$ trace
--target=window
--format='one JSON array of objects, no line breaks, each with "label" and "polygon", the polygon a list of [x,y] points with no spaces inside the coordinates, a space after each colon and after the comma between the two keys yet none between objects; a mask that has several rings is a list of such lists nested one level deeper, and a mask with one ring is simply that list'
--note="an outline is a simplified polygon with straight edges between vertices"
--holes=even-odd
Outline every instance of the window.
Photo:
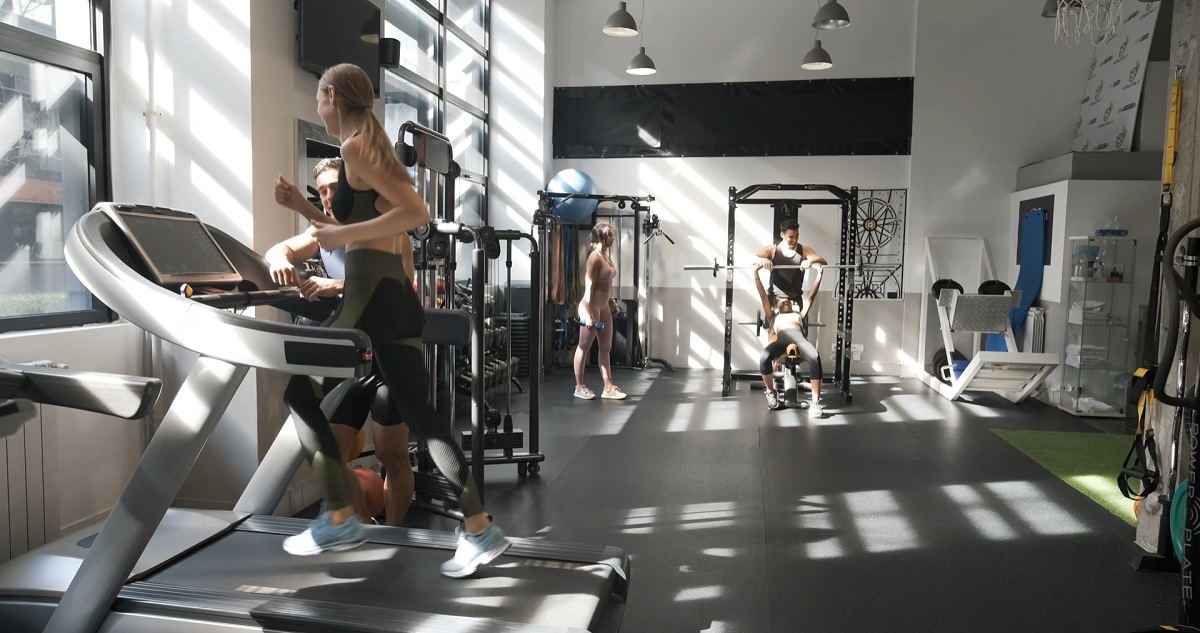
[{"label": "window", "polygon": [[100,122],[105,121],[102,57],[93,50],[92,2],[76,0],[0,0],[0,332],[72,325],[109,320],[108,313],[70,271],[64,256],[64,241],[74,223],[98,201],[108,197],[107,150]]},{"label": "window", "polygon": [[394,137],[403,123],[410,120],[440,132],[450,138],[455,160],[462,169],[463,176],[456,184],[455,216],[471,222],[486,222],[488,102],[488,0],[387,0],[384,11],[385,22],[384,35],[401,41],[401,67],[385,70],[385,122],[388,133]]},{"label": "window", "polygon": [[0,23],[7,24],[88,50],[94,50],[92,7],[90,0],[0,0]]}]

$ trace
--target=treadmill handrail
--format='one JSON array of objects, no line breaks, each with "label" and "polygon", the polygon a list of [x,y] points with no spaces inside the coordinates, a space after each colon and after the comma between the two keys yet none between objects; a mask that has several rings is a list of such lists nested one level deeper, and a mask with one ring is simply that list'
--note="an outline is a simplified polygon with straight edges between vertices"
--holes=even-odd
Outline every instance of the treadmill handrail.
[{"label": "treadmill handrail", "polygon": [[153,378],[10,363],[0,357],[0,397],[23,399],[38,403],[66,407],[129,419],[143,418],[157,401],[162,389],[161,379]]},{"label": "treadmill handrail", "polygon": [[236,364],[294,374],[340,377],[360,377],[370,372],[370,339],[364,332],[354,329],[318,327],[275,322],[233,313],[199,303],[168,290],[147,279],[123,261],[105,243],[104,230],[118,231],[111,220],[100,208],[109,203],[101,203],[72,226],[64,248],[65,257],[72,270],[85,286],[106,305],[134,324],[161,339],[209,357]]}]

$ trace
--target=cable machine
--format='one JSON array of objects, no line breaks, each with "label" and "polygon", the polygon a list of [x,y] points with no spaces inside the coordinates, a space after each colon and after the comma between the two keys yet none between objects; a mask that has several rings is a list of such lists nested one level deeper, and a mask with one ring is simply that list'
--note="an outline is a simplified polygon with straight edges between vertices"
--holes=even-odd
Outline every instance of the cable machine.
[{"label": "cable machine", "polygon": [[[487,259],[497,259],[501,254],[500,241],[509,242],[507,264],[511,272],[512,241],[529,240],[534,292],[538,291],[541,263],[538,247],[532,235],[514,230],[497,230],[488,225],[469,226],[454,221],[455,181],[462,170],[452,158],[452,148],[448,137],[409,120],[400,127],[396,151],[406,165],[416,168],[415,184],[419,195],[430,209],[431,223],[414,231],[419,248],[414,251],[420,297],[426,308],[456,308],[452,277],[457,267],[457,245],[471,243],[470,360],[466,374],[470,377],[471,431],[462,433],[462,445],[471,462],[472,473],[481,498],[484,493],[484,465],[515,462],[519,475],[537,474],[544,457],[539,451],[538,387],[535,383],[529,390],[530,451],[521,454],[514,451],[523,445],[522,431],[513,428],[511,416],[491,416],[486,401],[485,361],[487,331],[486,312]],[[432,345],[426,349],[431,401],[438,403],[443,423],[453,426],[455,418],[455,386],[458,381],[456,348]],[[435,471],[421,441],[414,472],[417,507],[448,516],[459,516],[448,483]],[[535,341],[540,324],[536,311],[530,318],[530,335]],[[503,450],[503,456],[486,456],[486,450]],[[530,354],[535,366],[540,365],[540,355]],[[439,382],[445,387],[445,397],[439,398]]]},{"label": "cable machine", "polygon": [[[651,239],[662,235],[674,244],[659,227],[657,215],[651,213],[648,203],[655,201],[653,195],[641,196],[563,193],[538,190],[538,208],[533,217],[533,225],[537,233],[539,243],[546,245],[550,243],[560,222],[553,212],[555,200],[583,199],[617,204],[618,213],[607,214],[595,214],[595,218],[633,218],[633,243],[641,243],[645,234],[645,261],[640,248],[633,249],[633,275],[637,309],[636,335],[629,344],[630,366],[639,369],[646,369],[653,361],[672,371],[676,370],[664,360],[649,357],[649,326],[646,319],[650,288],[650,273],[648,264],[651,253]],[[550,280],[545,279],[540,292],[535,294],[543,313],[543,324],[555,323],[557,307],[550,299]],[[554,365],[552,337],[555,328],[545,327],[542,338],[542,371],[547,375]],[[631,207],[632,213],[625,214],[619,213],[627,207]],[[545,274],[550,275],[550,266],[546,266]]]},{"label": "cable machine", "polygon": [[[734,284],[736,224],[738,205],[802,206],[807,205],[838,205],[841,210],[841,235],[837,268],[839,276],[835,291],[837,302],[837,328],[836,332],[834,384],[838,385],[845,402],[852,402],[850,378],[853,308],[857,250],[857,233],[855,229],[855,220],[858,203],[858,187],[851,187],[849,191],[833,185],[819,184],[756,184],[741,190],[731,186],[729,190],[729,204],[724,325],[724,355],[722,385],[722,397],[731,394],[733,380],[762,380],[757,371],[745,372],[734,372],[731,366]],[[784,192],[824,192],[835,196],[830,198],[776,197],[754,197],[763,191]]]}]

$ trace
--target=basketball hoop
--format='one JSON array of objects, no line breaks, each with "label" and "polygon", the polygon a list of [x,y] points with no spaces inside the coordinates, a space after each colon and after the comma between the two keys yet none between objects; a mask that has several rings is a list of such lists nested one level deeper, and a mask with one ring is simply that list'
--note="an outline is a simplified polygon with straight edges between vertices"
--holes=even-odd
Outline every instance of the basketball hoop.
[{"label": "basketball hoop", "polygon": [[1057,0],[1055,35],[1055,42],[1064,41],[1068,47],[1076,47],[1087,36],[1093,46],[1099,46],[1120,32],[1122,21],[1122,0]]}]

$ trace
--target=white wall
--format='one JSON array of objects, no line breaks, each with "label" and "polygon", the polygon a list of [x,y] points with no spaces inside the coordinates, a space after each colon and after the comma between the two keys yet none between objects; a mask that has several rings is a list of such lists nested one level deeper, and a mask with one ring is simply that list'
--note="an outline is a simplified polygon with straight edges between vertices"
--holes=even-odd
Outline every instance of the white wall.
[{"label": "white wall", "polygon": [[[1155,208],[1159,200],[1159,183],[1152,181],[1080,181],[1059,182],[1020,191],[1011,195],[1010,210],[1011,225],[1008,230],[1015,241],[1017,210],[1021,201],[1051,195],[1055,197],[1051,231],[1047,238],[1051,245],[1051,263],[1045,267],[1039,305],[1046,308],[1046,324],[1045,351],[1062,355],[1066,340],[1066,320],[1068,305],[1068,274],[1073,262],[1065,255],[1071,237],[1093,235],[1096,228],[1104,228],[1115,216],[1121,217],[1121,224],[1137,242],[1135,273],[1128,280],[1134,282],[1134,322],[1128,331],[1130,363],[1139,346],[1137,322],[1139,307],[1147,301],[1158,227],[1156,221],[1145,221],[1145,210]],[[1047,377],[1044,399],[1057,405],[1054,392],[1061,383],[1061,368]],[[1008,265],[1011,279],[1016,279],[1017,268],[1010,258]]]},{"label": "white wall", "polygon": [[[821,34],[822,43],[833,59],[834,68],[818,72],[800,70],[799,62],[813,45],[815,31],[810,25],[818,3],[780,0],[768,2],[734,2],[711,0],[630,0],[626,5],[643,32],[641,37],[619,38],[601,33],[606,18],[618,7],[615,0],[556,0],[554,26],[556,42],[553,58],[555,86],[582,86],[763,81],[848,77],[884,77],[913,76],[914,19],[918,0],[841,0],[851,17],[850,28]],[[636,78],[623,72],[638,50],[639,42],[656,64],[657,74]]]},{"label": "white wall", "polygon": [[[51,540],[64,531],[84,526],[107,514],[131,473],[143,446],[142,422],[137,420],[125,420],[58,407],[42,406],[41,411],[46,481],[44,492],[48,503],[56,499],[56,505],[46,509],[45,540]],[[130,375],[144,375],[141,356],[142,332],[126,323],[0,335],[0,357],[16,362],[46,359],[65,364],[76,370],[99,371]]]},{"label": "white wall", "polygon": [[[548,82],[547,26],[551,12],[558,3],[541,0],[496,0],[491,3],[490,78],[490,142],[488,214],[491,224],[499,228],[529,231],[533,214],[537,207],[537,191],[546,184],[550,149],[550,112],[551,91]],[[529,280],[529,263],[522,246],[514,251],[513,280]]]},{"label": "white wall", "polygon": [[[251,4],[210,0],[171,4],[151,1],[113,3],[112,137],[113,141],[114,199],[155,204],[189,211],[241,241],[250,245],[254,231],[251,117]],[[231,503],[258,461],[255,443],[257,424],[255,379],[247,378],[181,491],[181,504],[219,507]],[[194,355],[169,348],[160,359],[162,375],[174,378],[165,384],[164,398],[172,398]]]},{"label": "white wall", "polygon": [[[714,366],[719,360],[721,295],[705,285],[690,293],[679,269],[718,243],[717,258],[723,256],[727,188],[760,182],[820,182],[859,187],[909,187],[905,288],[907,293],[899,320],[894,306],[862,302],[855,318],[856,341],[867,343],[864,371],[898,372],[900,363],[921,356],[921,292],[927,286],[921,258],[926,234],[983,235],[996,263],[1012,259],[1008,206],[1019,166],[1067,152],[1091,49],[1068,49],[1053,42],[1052,21],[1041,18],[1037,6],[1026,10],[986,1],[918,0],[844,3],[851,17],[851,27],[821,36],[836,65],[830,72],[815,73],[799,70],[797,61],[813,43],[804,32],[815,8],[794,3],[650,2],[642,24],[648,54],[654,59],[660,72],[636,82],[669,83],[775,80],[839,77],[915,76],[912,157],[879,157],[867,163],[859,157],[727,159],[627,159],[554,161],[552,171],[578,166],[593,174],[602,193],[654,193],[657,209],[684,209],[688,220],[671,235],[691,246],[663,253],[655,290],[663,304],[685,305],[692,300],[708,314],[683,317],[677,324],[661,323],[651,353],[690,366]],[[616,4],[581,0],[556,3],[553,72],[557,86],[634,84],[623,71],[638,42],[601,35],[600,26]],[[735,302],[735,320],[742,320],[757,308],[748,289]],[[734,348],[750,353],[758,344],[742,331]],[[836,234],[836,226],[817,223],[807,229],[818,234]],[[639,19],[642,5],[633,3],[629,10]]]},{"label": "white wall", "polygon": [[[627,6],[644,32],[644,45],[659,70],[655,75],[634,78],[623,71],[637,50],[639,38],[616,38],[602,34],[601,27],[617,3],[562,0],[556,3],[553,69],[556,86],[574,86],[739,81],[773,81],[843,77],[912,76],[916,0],[891,0],[869,3],[859,0],[844,2],[853,22],[850,28],[820,36],[835,62],[832,70],[818,73],[799,69],[799,61],[813,44],[811,22],[816,7],[803,3],[736,3],[684,0],[647,3],[643,21],[640,1]],[[577,167],[594,177],[600,194],[655,195],[652,207],[676,245],[657,239],[650,271],[652,280],[648,318],[652,330],[651,355],[684,367],[720,367],[723,360],[724,278],[683,271],[683,265],[726,260],[729,188],[762,183],[826,183],[848,188],[907,188],[909,179],[909,156],[873,156],[869,157],[677,158],[554,160],[552,172]],[[807,207],[799,238],[833,262],[837,260],[841,221],[835,207]],[[735,260],[745,261],[756,250],[777,239],[769,206],[740,206]],[[732,358],[734,369],[752,369],[762,346],[751,327],[735,327]],[[734,321],[752,321],[759,305],[749,273],[739,273],[734,302]],[[900,339],[901,320],[876,321],[868,308],[857,323],[873,336],[882,327],[884,339]],[[816,317],[831,326],[836,322],[832,292],[837,275],[827,275]],[[832,351],[833,327],[818,332],[818,347],[826,358]],[[622,267],[628,276],[632,271],[631,249],[627,248]]]},{"label": "white wall", "polygon": [[[922,261],[910,255],[922,253],[925,235],[972,235],[985,237],[992,259],[998,266],[1015,258],[1015,234],[1010,231],[1009,195],[1013,192],[1018,167],[1068,152],[1092,51],[1090,47],[1071,49],[1053,43],[1053,21],[1041,17],[1037,7],[975,0],[920,0],[918,7],[910,209],[909,255],[905,287],[926,289],[929,284]],[[928,346],[906,337],[903,348],[908,355]],[[908,328],[908,336],[919,336],[924,328]]]}]

